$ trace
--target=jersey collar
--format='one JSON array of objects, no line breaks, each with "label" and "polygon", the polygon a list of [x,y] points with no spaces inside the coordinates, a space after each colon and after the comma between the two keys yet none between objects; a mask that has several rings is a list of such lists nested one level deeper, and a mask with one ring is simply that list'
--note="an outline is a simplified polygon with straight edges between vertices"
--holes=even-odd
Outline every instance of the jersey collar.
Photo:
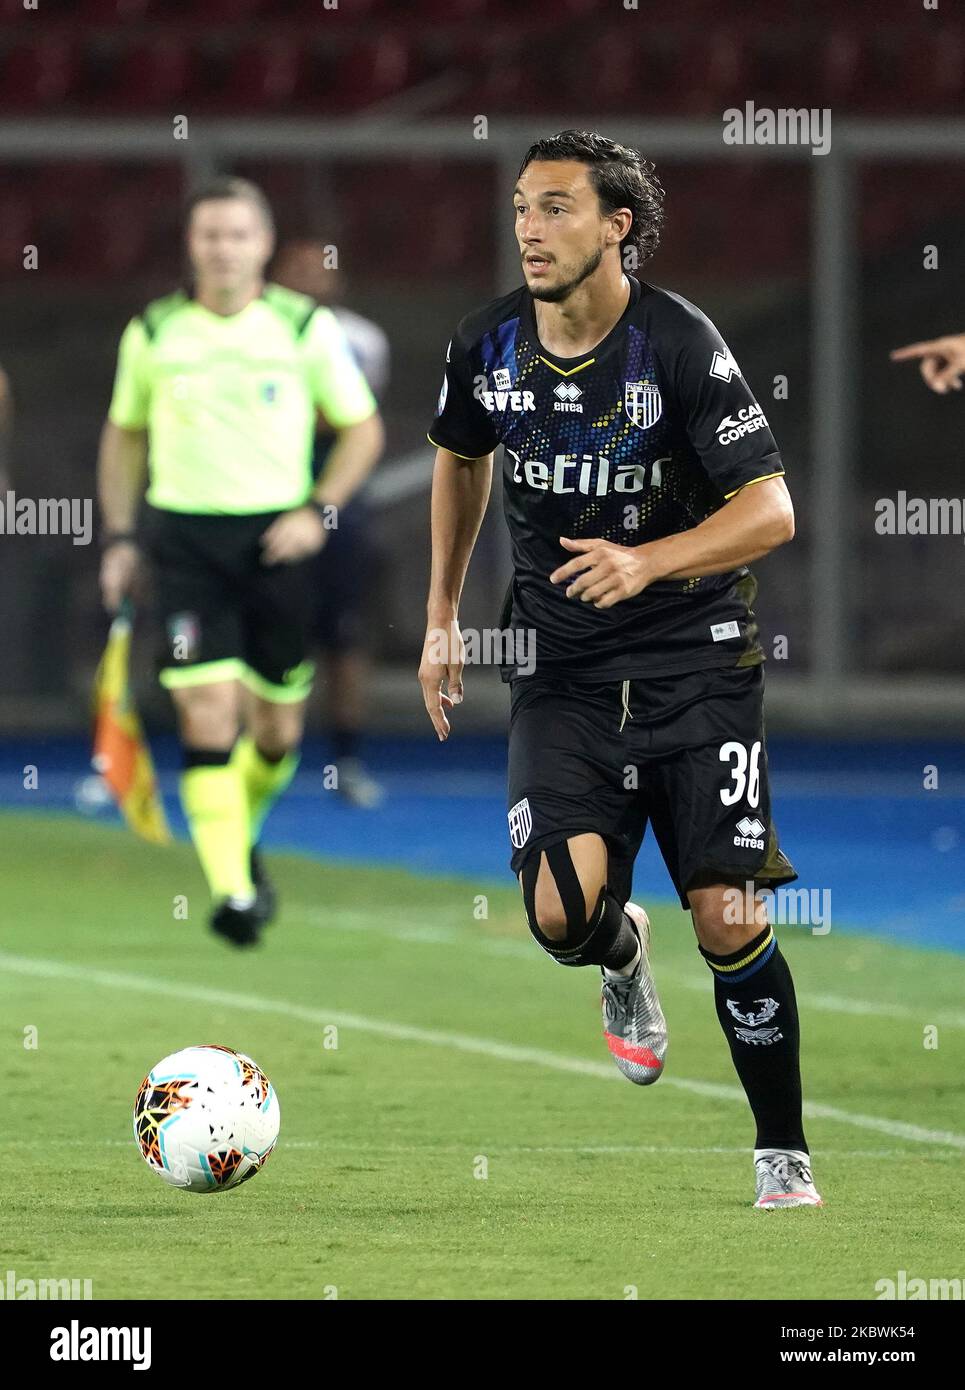
[{"label": "jersey collar", "polygon": [[623,314],[603,340],[587,352],[573,357],[563,357],[553,353],[544,347],[539,338],[533,297],[524,286],[524,299],[522,318],[524,329],[538,355],[563,373],[568,374],[591,361],[603,357],[622,333],[627,319],[641,299],[641,284],[635,277],[627,273],[626,277],[630,286],[630,294]]}]

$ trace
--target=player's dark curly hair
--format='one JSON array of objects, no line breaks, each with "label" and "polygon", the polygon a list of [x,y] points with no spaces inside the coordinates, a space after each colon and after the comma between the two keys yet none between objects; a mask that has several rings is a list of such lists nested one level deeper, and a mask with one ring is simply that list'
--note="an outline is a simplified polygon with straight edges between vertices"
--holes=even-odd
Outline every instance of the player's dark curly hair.
[{"label": "player's dark curly hair", "polygon": [[625,206],[632,212],[633,219],[629,232],[620,243],[621,259],[627,246],[635,247],[641,265],[652,257],[658,247],[663,219],[664,190],[655,172],[655,165],[636,151],[597,133],[570,129],[537,141],[529,148],[520,166],[519,177],[532,161],[576,160],[590,165],[590,178],[605,216]]}]

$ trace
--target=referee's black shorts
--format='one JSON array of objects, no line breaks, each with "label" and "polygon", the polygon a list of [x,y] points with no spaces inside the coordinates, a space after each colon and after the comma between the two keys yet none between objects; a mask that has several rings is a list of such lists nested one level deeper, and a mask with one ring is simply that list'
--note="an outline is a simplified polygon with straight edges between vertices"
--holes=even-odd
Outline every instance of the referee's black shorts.
[{"label": "referee's black shorts", "polygon": [[306,657],[313,605],[313,558],[290,564],[264,565],[260,538],[279,512],[238,515],[185,514],[148,507],[141,539],[152,564],[155,592],[165,635],[159,664],[161,684],[172,689],[237,678],[261,698],[280,703],[299,702],[310,693],[314,666]]},{"label": "referee's black shorts", "polygon": [[595,832],[604,839],[608,852],[608,886],[622,906],[630,896],[634,861],[649,821],[683,907],[688,908],[688,889],[720,882],[765,887],[793,881],[798,874],[780,849],[771,814],[762,706],[763,667],[719,668],[686,674],[591,685],[532,675],[511,680],[508,792],[511,866],[517,876],[529,855],[580,833]]}]

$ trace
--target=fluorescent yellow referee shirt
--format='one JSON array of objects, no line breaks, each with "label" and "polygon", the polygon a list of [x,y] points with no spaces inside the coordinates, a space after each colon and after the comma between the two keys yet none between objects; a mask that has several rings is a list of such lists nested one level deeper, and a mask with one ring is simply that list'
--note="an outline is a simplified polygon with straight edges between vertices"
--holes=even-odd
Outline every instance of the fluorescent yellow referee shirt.
[{"label": "fluorescent yellow referee shirt", "polygon": [[109,420],[122,429],[148,431],[149,504],[166,511],[206,514],[246,514],[290,509],[303,504],[312,492],[311,463],[317,406],[335,430],[357,423],[373,415],[377,405],[333,314],[310,298],[270,284],[237,315],[224,317],[207,310],[182,290],[152,303],[129,323],[121,339]]}]

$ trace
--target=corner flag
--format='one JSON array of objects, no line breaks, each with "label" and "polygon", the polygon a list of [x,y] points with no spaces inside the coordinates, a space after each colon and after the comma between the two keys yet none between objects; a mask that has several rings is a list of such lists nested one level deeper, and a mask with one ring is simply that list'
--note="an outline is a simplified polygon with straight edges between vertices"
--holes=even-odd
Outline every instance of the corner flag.
[{"label": "corner flag", "polygon": [[110,788],[130,828],[147,840],[161,845],[172,840],[159,792],[152,760],[130,691],[129,670],[133,609],[126,601],[112,622],[106,647],[95,677],[94,694],[94,735],[93,766]]}]

